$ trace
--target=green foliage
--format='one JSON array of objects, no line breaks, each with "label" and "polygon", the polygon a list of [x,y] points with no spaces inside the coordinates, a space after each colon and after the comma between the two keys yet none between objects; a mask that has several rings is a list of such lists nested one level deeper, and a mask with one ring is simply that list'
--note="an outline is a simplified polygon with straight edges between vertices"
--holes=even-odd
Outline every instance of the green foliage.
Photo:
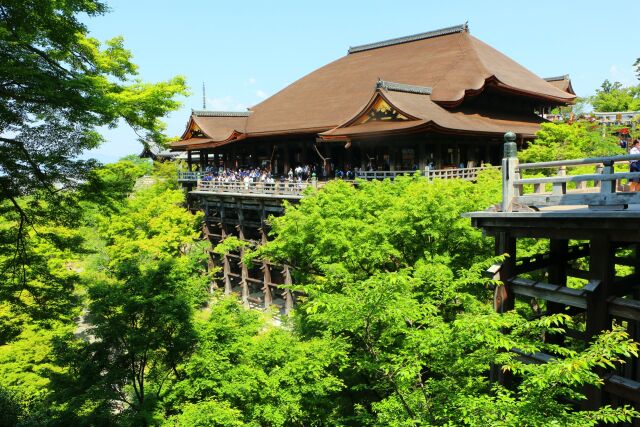
[{"label": "green foliage", "polygon": [[0,90],[3,101],[0,105],[0,168],[3,172],[0,182],[1,215],[12,210],[18,223],[14,233],[0,236],[0,245],[6,241],[16,246],[18,263],[27,259],[27,230],[44,223],[76,228],[82,215],[78,213],[76,194],[70,190],[80,187],[96,165],[95,161],[77,159],[85,150],[97,147],[103,141],[97,130],[102,126],[114,127],[123,119],[145,140],[163,141],[163,125],[159,119],[180,106],[175,97],[186,94],[185,79],[179,76],[156,84],[144,83],[137,78],[137,68],[119,36],[102,44],[88,35],[88,31],[81,19],[98,16],[108,11],[105,3],[95,0],[24,1],[8,0],[0,4]]},{"label": "green foliage", "polygon": [[186,404],[181,415],[175,417],[175,425],[180,426],[207,427],[241,427],[246,425],[242,420],[242,415],[240,411],[231,407],[228,402],[218,402],[214,400],[207,400],[193,404]]},{"label": "green foliage", "polygon": [[[73,353],[59,354],[64,365],[70,367],[68,375],[59,377],[57,382],[64,388],[76,388],[78,396],[67,399],[64,395],[59,398],[66,405],[77,410],[88,405],[94,409],[87,412],[87,419],[104,418],[117,402],[125,404],[135,422],[150,422],[157,401],[162,398],[163,389],[179,376],[177,364],[193,350],[195,343],[195,333],[192,325],[193,309],[201,304],[209,277],[201,272],[205,252],[196,241],[201,217],[191,213],[182,207],[183,195],[181,191],[171,189],[172,182],[159,180],[155,185],[138,191],[124,201],[119,212],[99,219],[99,233],[105,241],[104,254],[84,275],[88,290],[89,304],[87,317],[89,342],[77,342],[71,346]],[[92,401],[100,403],[92,405],[87,403]],[[95,381],[97,375],[103,381]]]},{"label": "green foliage", "polygon": [[249,247],[249,243],[234,236],[230,236],[226,238],[213,249],[212,252],[219,255],[226,255],[232,252],[240,250]]},{"label": "green foliage", "polygon": [[601,86],[601,88],[596,90],[596,94],[590,99],[591,103],[596,111],[605,112],[614,112],[635,111],[640,110],[640,85],[636,86],[624,87],[618,82],[611,83],[606,79]]},{"label": "green foliage", "polygon": [[543,123],[534,140],[529,146],[518,154],[521,161],[526,163],[581,158],[615,155],[624,153],[617,143],[616,139],[610,136],[603,137],[599,128],[589,123],[576,122],[572,124],[558,123]]},{"label": "green foliage", "polygon": [[[7,212],[4,216],[0,215],[0,280],[2,284],[0,288],[0,345],[9,341],[19,333],[22,326],[25,322],[35,321],[44,326],[55,320],[68,319],[73,316],[75,301],[74,291],[78,278],[75,267],[79,257],[77,248],[82,239],[78,231],[60,226],[50,225],[41,225],[39,233],[32,229],[19,239],[15,235],[20,233],[20,220],[11,212]],[[18,239],[17,248],[14,239]]]},{"label": "green foliage", "polygon": [[345,352],[344,345],[320,338],[303,340],[295,333],[273,325],[259,313],[245,309],[234,299],[225,298],[212,304],[208,319],[199,324],[199,344],[194,356],[184,364],[185,378],[175,386],[173,397],[167,403],[168,408],[183,408],[178,420],[193,419],[193,410],[202,406],[207,410],[225,405],[222,414],[246,425],[266,425],[275,426],[298,425],[331,425],[329,421],[335,412],[334,396],[342,387],[342,383],[332,371],[339,367]]}]

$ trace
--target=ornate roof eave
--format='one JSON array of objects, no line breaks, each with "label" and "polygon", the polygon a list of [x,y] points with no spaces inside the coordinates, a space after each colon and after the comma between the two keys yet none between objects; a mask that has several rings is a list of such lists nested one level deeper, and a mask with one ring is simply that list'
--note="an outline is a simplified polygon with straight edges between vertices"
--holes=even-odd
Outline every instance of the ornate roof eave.
[{"label": "ornate roof eave", "polygon": [[382,87],[377,84],[376,89],[367,104],[348,120],[342,124],[338,125],[333,129],[338,129],[348,127],[352,125],[356,122],[373,107],[378,98],[382,98],[386,103],[394,108],[401,114],[405,116],[410,120],[419,120],[421,119],[397,107],[384,93],[386,89]]},{"label": "ornate roof eave", "polygon": [[461,97],[456,100],[451,101],[445,100],[440,100],[432,98],[433,101],[443,107],[450,108],[454,108],[460,106],[468,97],[472,97],[478,95],[490,86],[498,88],[510,93],[518,95],[523,95],[556,104],[561,104],[563,105],[575,103],[575,95],[571,94],[571,99],[549,96],[538,93],[517,88],[503,83],[494,75],[484,79],[484,83],[480,87],[473,89],[466,89]]},{"label": "ornate roof eave", "polygon": [[[195,141],[191,144],[189,144],[189,139],[172,143],[171,148],[172,151],[186,151],[197,150],[205,148],[215,148],[237,142],[241,141],[247,138],[246,134],[234,130],[230,136],[224,140],[217,141],[210,139],[206,142],[197,142]],[[179,144],[177,146],[174,144]]]},{"label": "ornate roof eave", "polygon": [[[332,135],[324,135],[320,134],[319,137],[322,141],[327,143],[332,142],[352,141],[374,137],[395,136],[412,134],[430,131],[448,135],[477,136],[502,137],[505,132],[483,131],[453,129],[442,126],[432,120],[419,122],[413,127],[398,129],[391,129],[383,131],[368,132],[356,134]],[[535,138],[535,134],[516,132],[517,136],[527,139]]]}]

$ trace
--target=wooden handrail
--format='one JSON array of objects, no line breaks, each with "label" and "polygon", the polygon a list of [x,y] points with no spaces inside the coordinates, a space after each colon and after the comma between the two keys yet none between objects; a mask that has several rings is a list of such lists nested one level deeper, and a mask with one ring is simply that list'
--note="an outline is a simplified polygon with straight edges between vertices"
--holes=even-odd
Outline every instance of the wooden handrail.
[{"label": "wooden handrail", "polygon": [[[640,180],[640,172],[615,172],[615,164],[640,161],[640,155],[627,155],[600,157],[520,164],[518,160],[514,134],[509,132],[505,134],[505,155],[502,161],[503,191],[502,212],[512,212],[514,204],[539,207],[546,207],[558,205],[586,205],[591,208],[615,210],[624,209],[631,203],[640,203],[640,193],[619,191],[624,189],[619,185],[623,180]],[[525,178],[521,176],[523,170],[557,168],[557,176],[537,177]],[[567,166],[596,165],[595,173],[573,175],[567,175]],[[576,189],[568,189],[567,183],[576,183]],[[533,187],[533,193],[525,194],[525,190],[529,192],[528,185]],[[547,190],[546,185],[551,185],[551,191]],[[593,183],[589,188],[587,183]]]},{"label": "wooden handrail", "polygon": [[602,164],[623,162],[636,160],[640,160],[640,155],[620,155],[618,156],[613,156],[577,159],[573,159],[553,161],[533,163],[524,163],[518,165],[520,170],[526,169],[543,168],[551,168],[563,166],[576,166],[585,165]]}]

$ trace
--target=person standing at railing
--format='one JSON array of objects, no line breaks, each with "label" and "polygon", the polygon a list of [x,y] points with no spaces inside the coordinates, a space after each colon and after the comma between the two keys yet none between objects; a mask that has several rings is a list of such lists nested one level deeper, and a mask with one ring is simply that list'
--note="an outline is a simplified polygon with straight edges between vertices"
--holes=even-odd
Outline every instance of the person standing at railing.
[{"label": "person standing at railing", "polygon": [[[635,139],[632,144],[632,146],[629,152],[630,155],[640,155],[640,139]],[[629,180],[630,187],[630,191],[635,192],[640,190],[640,178],[633,178]],[[630,172],[640,172],[640,160],[634,160],[630,162]]]}]

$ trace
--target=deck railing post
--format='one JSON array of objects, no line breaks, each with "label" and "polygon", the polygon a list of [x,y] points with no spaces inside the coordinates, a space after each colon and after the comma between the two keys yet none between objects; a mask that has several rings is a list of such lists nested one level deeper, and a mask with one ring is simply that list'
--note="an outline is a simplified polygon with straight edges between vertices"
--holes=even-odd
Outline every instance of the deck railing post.
[{"label": "deck railing post", "polygon": [[[595,173],[601,175],[603,172],[603,166],[601,165],[597,165],[596,168]],[[597,180],[599,181],[594,181],[594,187],[596,187],[596,188],[601,186],[602,182],[602,181]]]},{"label": "deck railing post", "polygon": [[502,212],[511,212],[516,191],[514,181],[516,178],[516,172],[518,164],[516,138],[516,134],[510,131],[504,134],[504,152],[502,162],[503,188],[502,189]]},{"label": "deck railing post", "polygon": [[[567,187],[567,183],[565,182],[561,182],[557,183],[553,183],[553,194],[556,195],[562,195],[566,194]],[[558,170],[557,175],[558,177],[562,177],[566,176],[566,166],[560,166]]]},{"label": "deck railing post", "polygon": [[[616,180],[609,180],[607,181],[601,181],[600,193],[616,193]],[[602,174],[614,174],[614,165],[613,161],[606,161],[603,166]]]}]

